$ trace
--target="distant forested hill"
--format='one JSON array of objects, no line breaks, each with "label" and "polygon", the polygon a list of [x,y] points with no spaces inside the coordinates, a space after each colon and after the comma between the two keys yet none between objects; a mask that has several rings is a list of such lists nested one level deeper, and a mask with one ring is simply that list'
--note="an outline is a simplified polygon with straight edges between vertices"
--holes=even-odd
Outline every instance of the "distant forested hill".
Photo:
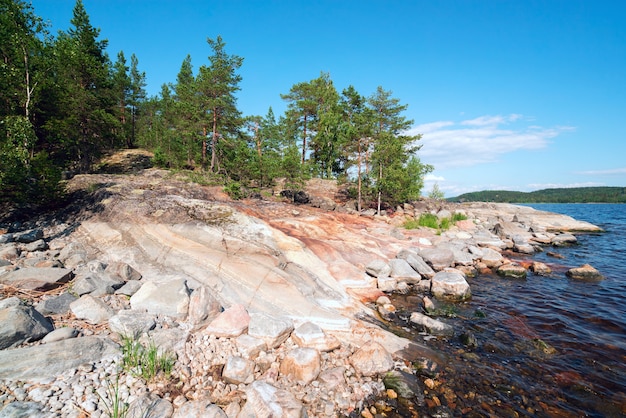
[{"label": "distant forested hill", "polygon": [[447,199],[450,201],[472,201],[495,202],[520,203],[626,203],[626,187],[583,187],[581,188],[562,188],[546,189],[530,192],[522,192],[498,190],[492,191],[482,191],[463,194],[457,197]]}]

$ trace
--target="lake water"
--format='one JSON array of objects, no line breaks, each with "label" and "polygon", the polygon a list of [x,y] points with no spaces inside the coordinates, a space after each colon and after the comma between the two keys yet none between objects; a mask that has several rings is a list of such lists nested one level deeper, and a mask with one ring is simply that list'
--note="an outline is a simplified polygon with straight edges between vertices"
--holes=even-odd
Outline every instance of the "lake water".
[{"label": "lake water", "polygon": [[[442,385],[427,392],[425,404],[412,407],[421,416],[490,416],[601,417],[626,416],[626,204],[532,204],[535,209],[566,214],[602,227],[606,233],[577,234],[579,245],[565,248],[550,248],[533,256],[520,257],[520,261],[537,260],[548,264],[554,272],[550,277],[533,276],[530,271],[527,280],[508,280],[492,275],[483,275],[469,280],[473,296],[470,302],[455,306],[456,318],[444,319],[460,330],[473,334],[478,342],[477,348],[469,348],[461,343],[458,337],[424,341],[424,336],[415,333],[413,339],[446,354],[446,363],[438,377]],[[564,276],[567,269],[590,263],[606,277],[599,282],[578,282]],[[408,309],[416,300],[400,296],[393,302]],[[563,258],[547,255],[548,251],[556,253]]]}]

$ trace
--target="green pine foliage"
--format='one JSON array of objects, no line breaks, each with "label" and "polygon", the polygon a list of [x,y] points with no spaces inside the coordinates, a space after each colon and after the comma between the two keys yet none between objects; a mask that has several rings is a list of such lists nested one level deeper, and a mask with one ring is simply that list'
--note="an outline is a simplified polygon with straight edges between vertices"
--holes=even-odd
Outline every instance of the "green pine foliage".
[{"label": "green pine foliage", "polygon": [[189,176],[212,184],[218,180],[236,199],[247,191],[272,187],[280,177],[291,190],[301,190],[307,178],[316,177],[352,182],[358,208],[375,206],[387,208],[420,198],[424,177],[433,167],[421,163],[417,156],[419,136],[405,134],[413,122],[404,116],[407,107],[380,86],[369,98],[351,86],[339,91],[328,73],[321,72],[318,77],[294,84],[282,98],[288,103],[284,115],[275,115],[271,107],[265,116],[243,115],[236,105],[242,79],[239,71],[245,59],[226,51],[226,42],[219,36],[207,39],[208,56],[195,72],[190,55],[185,58],[174,81],[163,85],[159,94],[149,98],[145,92],[146,74],[140,70],[137,55],[116,51],[112,62],[107,51],[108,42],[92,24],[82,0],[75,1],[69,28],[52,37],[27,0],[0,0],[0,68],[0,204],[36,204],[57,199],[62,188],[59,182],[62,172],[88,172],[104,151],[139,146],[154,152],[154,164],[159,167],[189,171]]}]

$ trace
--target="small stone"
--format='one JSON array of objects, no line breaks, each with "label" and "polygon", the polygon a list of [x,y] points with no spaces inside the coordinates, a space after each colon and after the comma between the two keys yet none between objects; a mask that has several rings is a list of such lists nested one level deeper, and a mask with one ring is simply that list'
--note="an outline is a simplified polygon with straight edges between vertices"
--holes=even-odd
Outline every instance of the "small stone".
[{"label": "small stone", "polygon": [[604,276],[597,270],[589,264],[585,264],[580,267],[569,269],[566,273],[567,276],[573,279],[583,281],[600,281],[604,279]]}]

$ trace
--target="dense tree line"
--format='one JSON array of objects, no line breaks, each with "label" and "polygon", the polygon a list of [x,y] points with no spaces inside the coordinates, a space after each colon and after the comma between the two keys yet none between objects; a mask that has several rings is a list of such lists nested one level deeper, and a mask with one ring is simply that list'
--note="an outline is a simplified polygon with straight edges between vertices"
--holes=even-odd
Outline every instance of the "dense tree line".
[{"label": "dense tree line", "polygon": [[516,203],[626,203],[626,188],[622,187],[584,187],[580,188],[560,188],[546,189],[530,192],[502,191],[484,191],[467,193],[454,198],[447,199],[453,201],[472,201],[493,202]]},{"label": "dense tree line", "polygon": [[0,51],[2,58],[0,77],[0,199],[30,202],[49,199],[57,193],[61,171],[85,172],[105,150],[138,146],[154,151],[156,164],[164,167],[195,170],[237,192],[271,186],[276,178],[285,178],[289,188],[297,189],[310,177],[332,178],[355,183],[352,190],[358,203],[381,207],[419,198],[425,174],[433,169],[415,157],[419,136],[405,135],[413,122],[403,115],[407,107],[381,86],[369,96],[362,96],[352,85],[338,91],[328,73],[311,80],[298,83],[280,97],[288,104],[285,113],[277,117],[270,106],[265,115],[243,116],[237,106],[236,94],[240,91],[242,57],[226,52],[226,44],[220,36],[207,39],[208,60],[194,72],[191,55],[186,57],[174,82],[163,85],[157,97],[147,97],[145,90],[145,73],[140,71],[138,58],[133,53],[129,63],[121,50],[113,63],[106,51],[108,41],[100,39],[100,30],[93,27],[81,0],[76,1],[69,31],[51,36],[28,2],[23,0],[0,0]]}]

